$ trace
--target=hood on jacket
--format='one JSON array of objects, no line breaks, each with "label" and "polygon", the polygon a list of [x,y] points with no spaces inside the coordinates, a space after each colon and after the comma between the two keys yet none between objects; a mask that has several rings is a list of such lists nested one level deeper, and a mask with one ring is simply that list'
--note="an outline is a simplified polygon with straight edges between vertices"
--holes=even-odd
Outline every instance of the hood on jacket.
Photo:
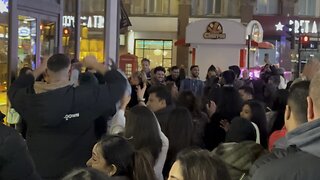
[{"label": "hood on jacket", "polygon": [[44,93],[49,91],[57,89],[71,85],[73,85],[73,82],[69,81],[67,82],[51,83],[50,84],[45,82],[37,81],[34,84],[34,89],[36,94]]},{"label": "hood on jacket", "polygon": [[242,141],[244,142],[236,143],[224,143],[219,145],[213,152],[215,154],[219,156],[227,165],[232,167],[243,172],[244,171],[249,171],[249,170],[254,162],[262,155],[266,152],[262,146],[258,144],[257,144],[253,141]]},{"label": "hood on jacket", "polygon": [[308,122],[301,125],[297,128],[290,132],[286,135],[287,144],[288,146],[292,145],[296,145],[298,148],[315,156],[320,157],[320,119],[309,122]]}]

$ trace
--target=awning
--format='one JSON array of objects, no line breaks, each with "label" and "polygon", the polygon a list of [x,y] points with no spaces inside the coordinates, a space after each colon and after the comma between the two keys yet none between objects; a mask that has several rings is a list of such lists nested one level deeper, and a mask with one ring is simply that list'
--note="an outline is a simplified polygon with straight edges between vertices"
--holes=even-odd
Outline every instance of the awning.
[{"label": "awning", "polygon": [[[253,47],[261,49],[274,49],[274,45],[271,43],[266,41],[262,42],[260,42],[260,43],[253,40],[251,40],[251,47]],[[248,45],[248,41],[247,39],[247,43]]]},{"label": "awning", "polygon": [[174,43],[175,46],[190,46],[190,44],[185,42],[185,41],[184,37],[183,39],[179,39],[175,42]]}]

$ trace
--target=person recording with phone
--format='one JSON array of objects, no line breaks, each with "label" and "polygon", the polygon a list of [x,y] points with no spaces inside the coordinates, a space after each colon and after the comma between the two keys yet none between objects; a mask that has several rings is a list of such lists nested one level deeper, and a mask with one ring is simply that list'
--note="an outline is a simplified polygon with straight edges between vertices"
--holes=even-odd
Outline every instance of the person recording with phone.
[{"label": "person recording with phone", "polygon": [[[137,96],[137,87],[140,86],[141,90],[144,86],[145,83],[147,86],[147,90],[150,86],[150,84],[148,82],[147,77],[145,73],[141,71],[136,71],[138,72],[133,73],[129,79],[130,84],[132,89],[131,95],[131,99],[127,107],[130,108],[134,106],[139,104],[139,102]],[[146,92],[144,96],[144,100],[148,98],[149,94]]]}]

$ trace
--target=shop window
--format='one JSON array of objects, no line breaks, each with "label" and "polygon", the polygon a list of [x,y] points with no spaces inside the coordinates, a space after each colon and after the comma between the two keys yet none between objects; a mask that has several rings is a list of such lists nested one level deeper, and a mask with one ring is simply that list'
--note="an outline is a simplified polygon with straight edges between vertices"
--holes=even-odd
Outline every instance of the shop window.
[{"label": "shop window", "polygon": [[18,17],[18,64],[17,62],[18,68],[18,73],[22,68],[27,67],[33,69],[35,69],[36,65],[36,48],[37,50],[36,43],[36,28],[37,24],[36,22],[36,18],[28,16],[24,16],[20,15]]},{"label": "shop window", "polygon": [[104,60],[104,16],[105,0],[95,0],[95,4],[90,1],[86,0],[80,0],[81,4],[81,23],[80,27],[81,32],[80,43],[80,60],[89,55],[93,55],[93,56],[97,57],[98,61],[102,63]]},{"label": "shop window", "polygon": [[295,5],[295,12],[294,10],[295,15],[302,16],[316,16],[316,6],[317,2],[316,1],[318,0],[298,0],[297,4],[296,2]]},{"label": "shop window", "polygon": [[8,35],[9,13],[8,15],[9,10],[8,6],[9,2],[9,0],[0,0],[1,7],[0,10],[0,48],[1,46],[0,53],[0,110],[2,113],[7,114],[7,96],[6,91],[7,91],[8,71],[8,39],[9,33]]},{"label": "shop window", "polygon": [[[172,63],[172,40],[146,40],[136,39],[135,42],[135,54],[138,58],[139,62],[144,58],[148,58],[151,62],[150,67],[154,68],[158,66],[162,66],[166,68],[166,69],[171,67]],[[141,64],[139,63],[139,69],[141,69]]]},{"label": "shop window", "polygon": [[66,0],[68,1],[64,1],[64,7],[63,26],[63,32],[62,43],[63,49],[65,54],[69,56],[70,59],[74,59],[76,56],[75,52],[76,44],[75,24],[76,10],[76,0]]},{"label": "shop window", "polygon": [[191,0],[192,12],[192,16],[208,16],[212,15],[217,16],[240,16],[240,1],[238,0]]},{"label": "shop window", "polygon": [[132,0],[131,7],[131,14],[142,15],[167,15],[174,16],[178,15],[178,12],[179,0]]},{"label": "shop window", "polygon": [[278,14],[279,10],[278,9],[279,5],[279,1],[277,0],[257,0],[257,4],[255,14]]}]

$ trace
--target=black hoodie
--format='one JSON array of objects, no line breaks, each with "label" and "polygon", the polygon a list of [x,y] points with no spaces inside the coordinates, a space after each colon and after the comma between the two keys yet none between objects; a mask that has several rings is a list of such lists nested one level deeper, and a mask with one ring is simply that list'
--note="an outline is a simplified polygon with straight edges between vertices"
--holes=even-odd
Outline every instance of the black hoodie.
[{"label": "black hoodie", "polygon": [[29,153],[25,142],[23,138],[12,128],[6,126],[0,123],[0,179],[7,180],[40,180],[40,177],[35,170],[34,164],[31,157]]},{"label": "black hoodie", "polygon": [[96,141],[94,129],[94,120],[100,116],[106,114],[115,107],[116,102],[123,96],[126,86],[126,80],[117,70],[113,70],[106,73],[104,77],[107,85],[95,85],[91,84],[74,87],[70,85],[40,93],[35,93],[34,84],[34,77],[31,75],[20,76],[9,88],[8,95],[12,105],[26,122],[28,126],[26,140],[37,169],[42,178],[47,179],[57,179],[63,176],[67,172],[74,168],[85,166],[86,161],[90,158],[92,148]]}]

